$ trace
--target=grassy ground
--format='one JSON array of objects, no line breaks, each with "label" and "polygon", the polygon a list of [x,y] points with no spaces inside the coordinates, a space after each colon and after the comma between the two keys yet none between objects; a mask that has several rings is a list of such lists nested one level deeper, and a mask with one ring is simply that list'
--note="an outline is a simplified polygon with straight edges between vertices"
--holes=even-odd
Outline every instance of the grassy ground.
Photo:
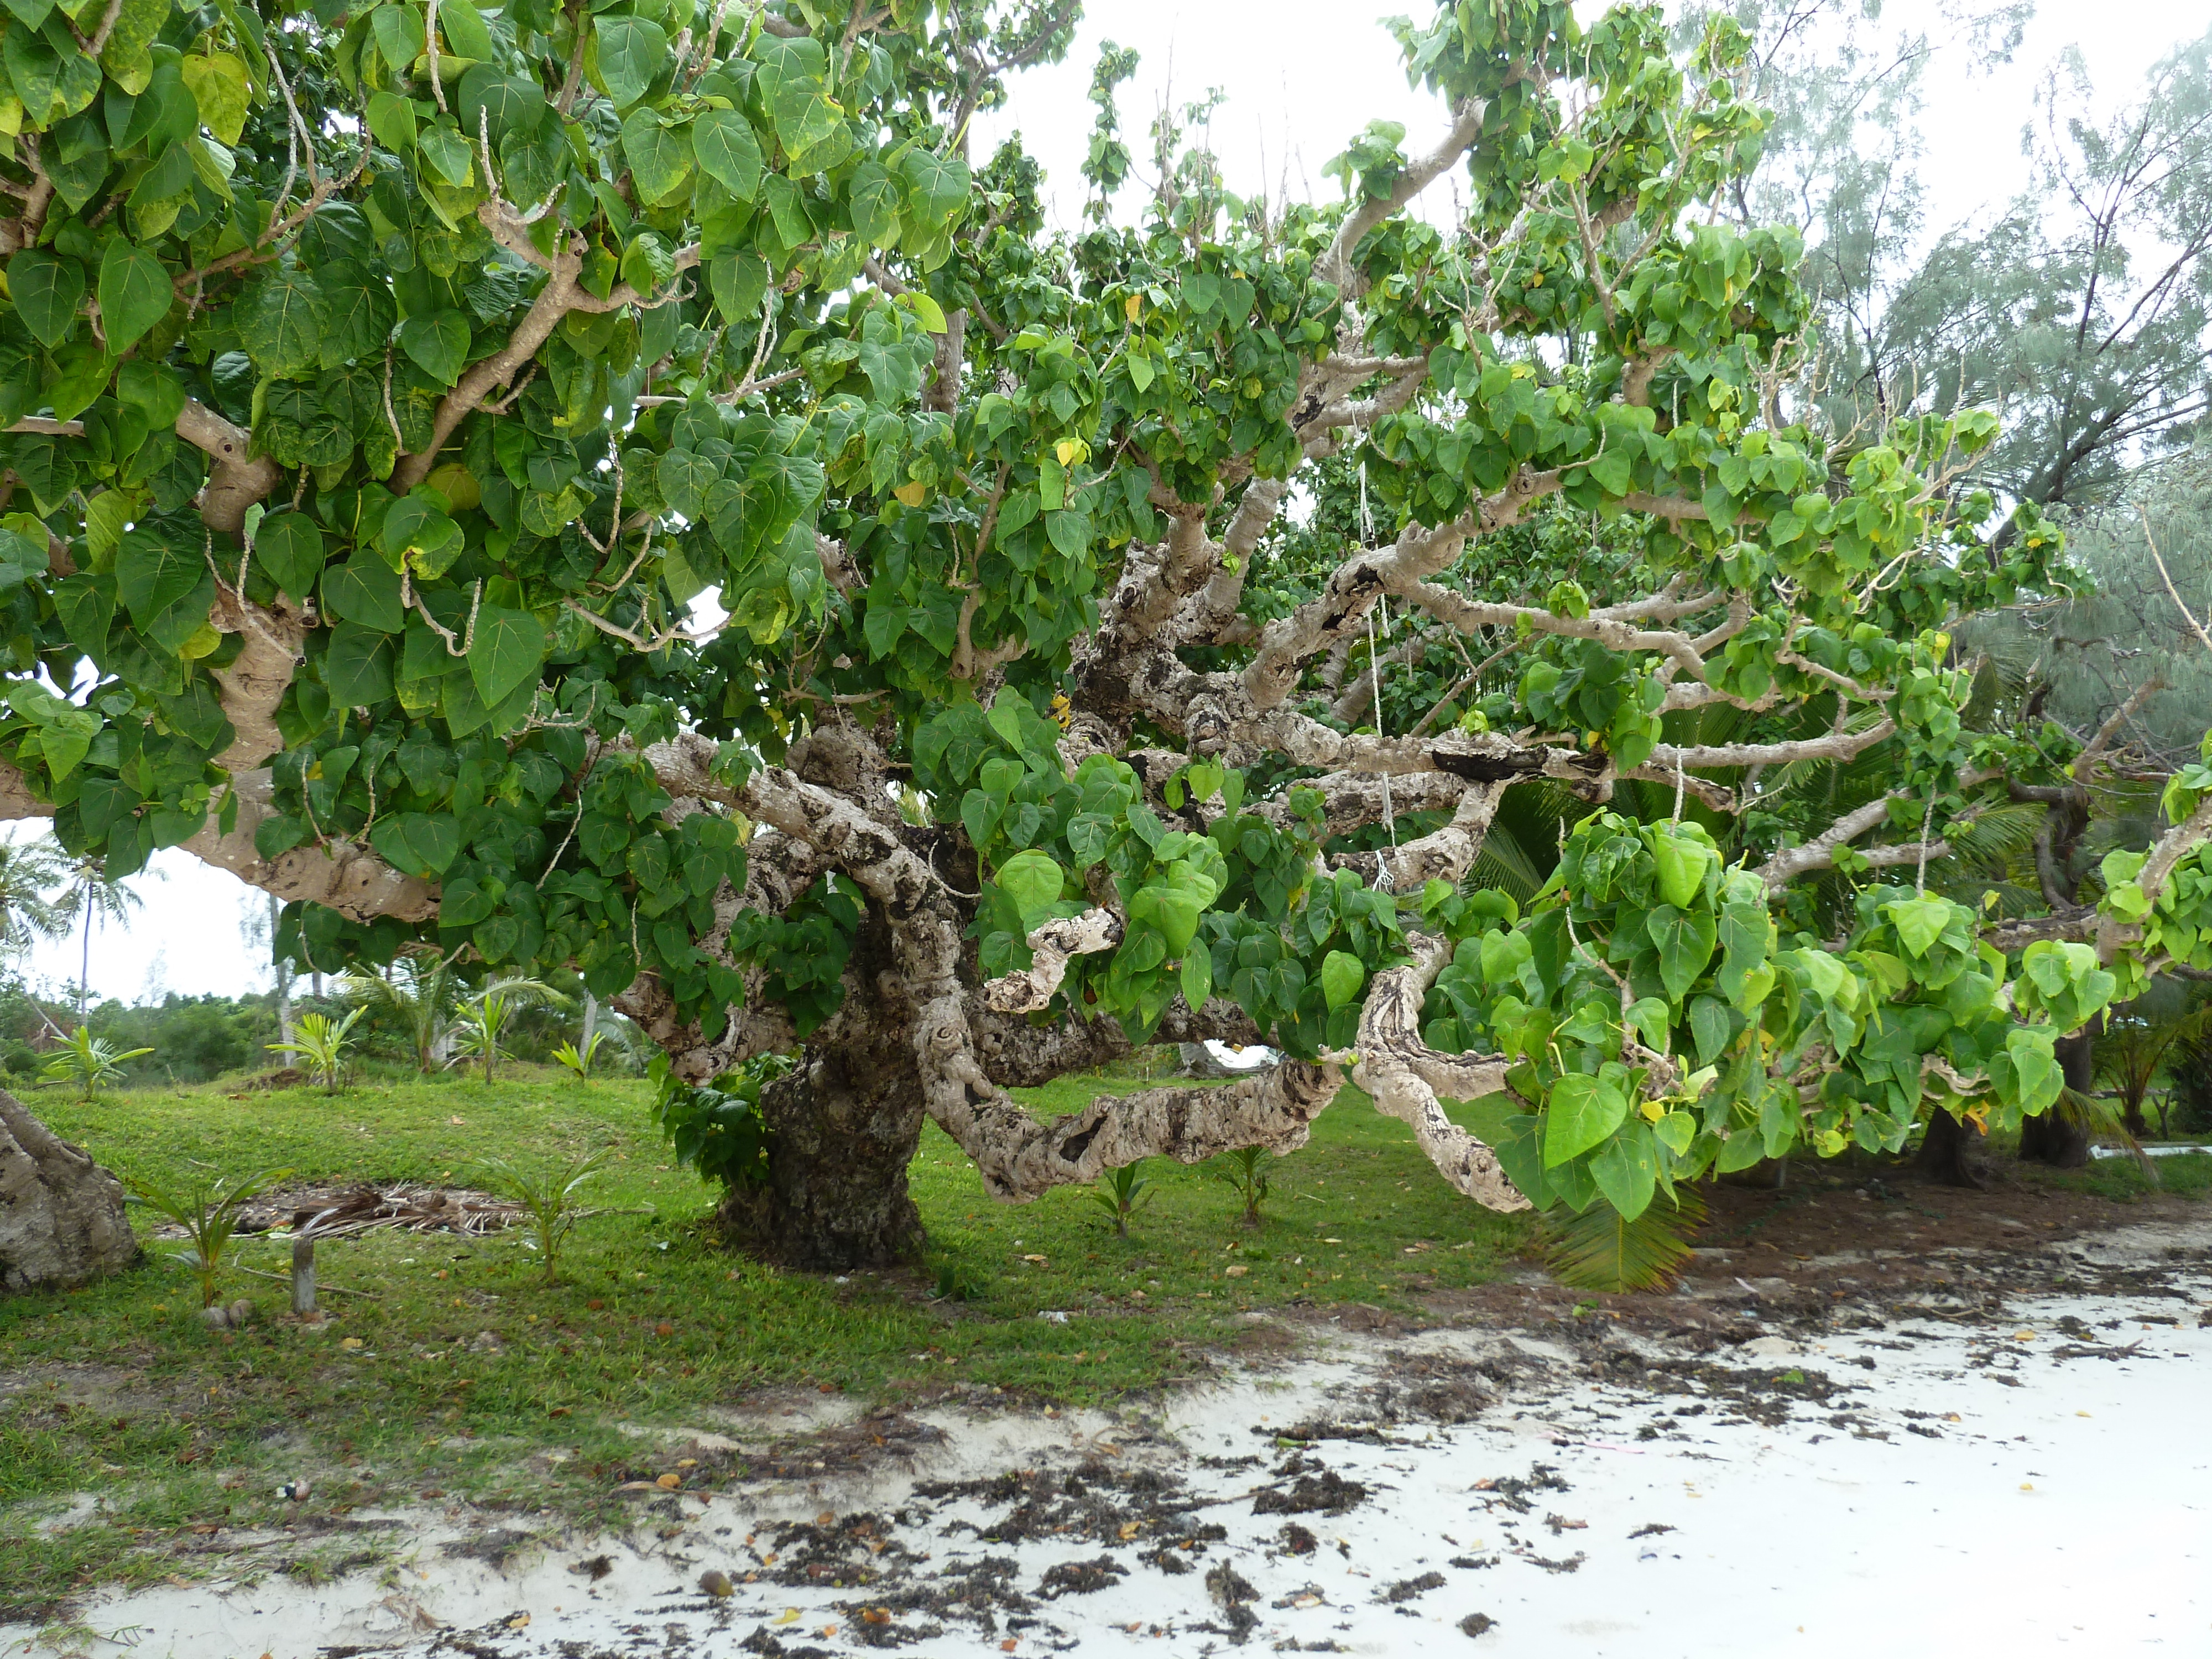
[{"label": "grassy ground", "polygon": [[[916,1271],[839,1279],[769,1271],[722,1253],[701,1231],[714,1194],[667,1158],[638,1082],[575,1083],[548,1073],[483,1084],[456,1078],[234,1097],[222,1085],[127,1092],[92,1105],[41,1097],[46,1121],[123,1174],[174,1183],[199,1171],[291,1167],[294,1182],[476,1182],[471,1161],[491,1154],[549,1166],[598,1148],[610,1159],[552,1285],[516,1232],[480,1240],[391,1232],[324,1244],[318,1259],[330,1320],[310,1327],[289,1320],[282,1284],[231,1272],[223,1296],[251,1296],[262,1316],[242,1333],[211,1332],[198,1318],[198,1289],[140,1212],[149,1255],[139,1269],[73,1295],[0,1302],[0,1619],[48,1616],[76,1589],[193,1571],[238,1533],[283,1527],[270,1561],[301,1574],[375,1559],[374,1535],[344,1531],[353,1510],[441,1498],[585,1520],[610,1510],[619,1479],[661,1472],[647,1427],[718,1427],[720,1409],[777,1389],[853,1392],[891,1404],[992,1389],[1072,1402],[1118,1397],[1199,1372],[1249,1328],[1247,1312],[1297,1305],[1409,1307],[1412,1297],[1490,1279],[1529,1248],[1529,1224],[1469,1206],[1437,1180],[1405,1130],[1348,1095],[1319,1121],[1311,1146],[1274,1166],[1261,1230],[1240,1227],[1241,1200],[1212,1168],[1148,1165],[1153,1188],[1124,1241],[1088,1191],[1062,1189],[1021,1209],[994,1205],[950,1141],[929,1129],[910,1176],[933,1244]],[[2133,1166],[2117,1161],[2035,1177],[2113,1198],[2145,1190]],[[1140,1081],[1070,1078],[1028,1097],[1048,1114]],[[2212,1158],[2162,1160],[2166,1191],[2212,1185]],[[237,1244],[236,1266],[283,1273],[287,1247],[250,1238]],[[279,1483],[306,1478],[309,1504],[279,1499]],[[100,1507],[53,1525],[87,1492]]]},{"label": "grassy ground", "polygon": [[[391,1232],[324,1244],[317,1265],[327,1294],[322,1326],[291,1322],[282,1284],[232,1273],[223,1295],[255,1299],[262,1316],[239,1334],[205,1328],[195,1283],[138,1212],[150,1254],[142,1268],[73,1295],[0,1303],[0,1620],[42,1615],[75,1588],[165,1577],[221,1532],[347,1511],[432,1496],[590,1516],[629,1465],[649,1461],[639,1425],[715,1426],[715,1408],[778,1385],[913,1400],[963,1385],[1079,1401],[1120,1395],[1200,1370],[1261,1307],[1382,1304],[1490,1278],[1528,1243],[1528,1224],[1470,1207],[1437,1180],[1405,1129],[1349,1097],[1320,1120],[1310,1147],[1276,1165],[1259,1231],[1238,1225],[1242,1201],[1212,1169],[1149,1164],[1153,1192],[1123,1241],[1087,1191],[1062,1189],[1018,1210],[994,1204],[950,1141],[931,1128],[910,1176],[933,1244],[920,1272],[838,1279],[769,1271],[720,1252],[701,1231],[713,1194],[667,1158],[637,1082],[575,1083],[548,1075],[485,1085],[458,1079],[230,1098],[222,1086],[116,1094],[94,1105],[40,1098],[49,1124],[125,1175],[173,1182],[198,1172],[289,1166],[295,1182],[364,1180],[472,1184],[471,1160],[491,1154],[549,1165],[598,1147],[611,1158],[591,1197],[606,1212],[579,1224],[552,1286],[516,1232],[481,1240]],[[1030,1098],[1048,1113],[1139,1082],[1065,1079]],[[285,1272],[287,1247],[250,1238],[235,1246],[238,1266]],[[99,1493],[101,1512],[59,1528],[50,1519],[78,1492]],[[300,1553],[295,1571],[360,1547],[343,1534]],[[312,1481],[308,1510],[276,1498],[280,1482]]]}]

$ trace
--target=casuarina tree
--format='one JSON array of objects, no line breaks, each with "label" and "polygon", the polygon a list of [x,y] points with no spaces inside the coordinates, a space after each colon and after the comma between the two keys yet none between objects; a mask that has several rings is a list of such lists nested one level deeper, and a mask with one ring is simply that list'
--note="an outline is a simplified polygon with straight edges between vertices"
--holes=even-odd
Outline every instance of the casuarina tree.
[{"label": "casuarina tree", "polygon": [[[1244,202],[1165,126],[1156,186],[1129,216],[1114,96],[1129,54],[1101,64],[1087,228],[1049,234],[1024,154],[968,155],[971,121],[1021,65],[1066,52],[1075,11],[1053,3],[468,0],[173,9],[162,0],[11,7],[8,361],[6,805],[118,875],[178,846],[284,898],[279,951],[326,972],[426,946],[501,976],[572,965],[699,1085],[773,1052],[800,1058],[758,1089],[759,1174],[728,1212],[757,1250],[803,1264],[885,1261],[920,1241],[903,1171],[933,1121],[1015,1202],[1151,1158],[1293,1148],[1351,1079],[1476,1203],[1640,1211],[1680,1181],[1794,1150],[1899,1146],[1930,1111],[2012,1123],[2057,1096],[2052,1047],[2154,956],[2196,956],[2209,772],[2176,781],[2176,830],[2111,883],[2100,939],[2038,939],[2017,964],[1919,875],[1986,801],[2077,761],[2063,738],[1972,734],[1944,629],[1958,616],[2053,588],[2058,544],[2030,505],[2001,527],[1969,470],[1998,423],[1973,410],[1838,435],[1794,398],[1808,311],[1793,234],[1722,224],[1713,205],[1756,160],[1766,118],[1739,93],[1744,38],[1724,21],[1680,59],[1650,9],[1582,24],[1557,0],[1469,0],[1399,28],[1413,105],[1351,139],[1325,203]],[[1280,1063],[1219,1088],[1153,1087],[1040,1121],[1009,1094],[1154,1040],[1270,1042]],[[1463,880],[1512,792],[1560,791],[1576,805],[1555,873],[1527,907]],[[1369,631],[1413,617],[1465,646],[1474,677],[1448,718],[1401,724]],[[1492,1146],[1438,1103],[1499,1095],[1514,1108]],[[1352,658],[1383,696],[1344,714],[1322,676]],[[1319,560],[1307,503],[1363,504]],[[1499,550],[1577,542],[1607,556],[1550,568]],[[1825,767],[1880,780],[1865,799],[1793,785]]]}]

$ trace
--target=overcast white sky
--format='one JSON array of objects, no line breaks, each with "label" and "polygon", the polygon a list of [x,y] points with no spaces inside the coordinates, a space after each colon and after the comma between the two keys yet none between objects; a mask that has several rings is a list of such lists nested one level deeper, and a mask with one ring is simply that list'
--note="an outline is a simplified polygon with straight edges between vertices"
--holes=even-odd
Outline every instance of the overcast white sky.
[{"label": "overcast white sky", "polygon": [[[1210,129],[1232,190],[1306,196],[1335,189],[1320,169],[1370,118],[1403,120],[1413,148],[1443,129],[1434,100],[1408,93],[1382,17],[1425,11],[1419,0],[1096,0],[1075,50],[1065,64],[1030,72],[1018,82],[1012,106],[979,122],[975,153],[981,156],[1014,127],[1048,169],[1058,222],[1071,228],[1079,222],[1084,187],[1079,172],[1092,116],[1085,96],[1099,42],[1109,39],[1142,53],[1139,72],[1121,94],[1125,141],[1142,158],[1149,118],[1169,88],[1179,104],[1219,86],[1229,96]],[[1942,225],[2003,201],[2027,183],[2019,132],[2030,94],[2044,70],[2069,46],[2080,48],[2106,107],[2124,101],[2156,58],[2212,21],[2201,0],[2043,0],[2014,64],[1990,79],[1967,80],[1953,70],[1930,78],[1945,88],[1926,115],[1930,223]],[[90,976],[96,994],[133,1001],[174,993],[235,994],[270,984],[267,945],[249,944],[240,924],[264,896],[183,854],[163,853],[155,861],[167,879],[140,883],[145,905],[129,927],[94,933]],[[78,944],[75,939],[35,948],[27,965],[33,978],[56,987],[77,976]],[[1919,11],[1924,0],[1890,0],[1893,17]]]}]

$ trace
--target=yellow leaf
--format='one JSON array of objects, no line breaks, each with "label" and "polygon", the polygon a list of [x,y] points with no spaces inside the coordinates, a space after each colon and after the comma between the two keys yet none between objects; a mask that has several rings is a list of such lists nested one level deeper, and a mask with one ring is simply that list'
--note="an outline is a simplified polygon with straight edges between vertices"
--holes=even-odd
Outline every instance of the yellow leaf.
[{"label": "yellow leaf", "polygon": [[465,465],[459,462],[449,462],[437,468],[424,481],[447,498],[453,511],[473,510],[481,506],[481,490],[477,479]]},{"label": "yellow leaf", "polygon": [[1078,440],[1063,439],[1055,445],[1055,454],[1063,467],[1073,465],[1085,458],[1087,453],[1087,447]]},{"label": "yellow leaf", "polygon": [[195,100],[203,121],[225,145],[235,146],[240,139],[249,104],[248,74],[243,63],[235,56],[226,54],[186,57],[181,66],[182,77]]},{"label": "yellow leaf", "polygon": [[798,1622],[801,1616],[800,1609],[794,1607],[787,1609],[772,1622],[778,1626],[787,1626]]},{"label": "yellow leaf", "polygon": [[1133,292],[1127,298],[1125,305],[1126,314],[1129,322],[1135,323],[1140,317],[1143,303],[1143,295]]},{"label": "yellow leaf", "polygon": [[927,495],[927,486],[921,481],[911,480],[895,489],[892,493],[900,502],[909,508],[918,508],[923,505]]}]

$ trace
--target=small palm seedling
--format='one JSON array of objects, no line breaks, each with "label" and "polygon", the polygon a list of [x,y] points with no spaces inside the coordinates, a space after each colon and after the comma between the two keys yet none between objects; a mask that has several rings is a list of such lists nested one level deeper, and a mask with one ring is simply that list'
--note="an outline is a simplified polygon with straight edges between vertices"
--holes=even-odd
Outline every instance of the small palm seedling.
[{"label": "small palm seedling", "polygon": [[155,1053],[153,1047],[144,1047],[119,1052],[103,1041],[92,1036],[88,1028],[81,1025],[69,1037],[64,1046],[48,1060],[41,1074],[41,1083],[76,1083],[81,1101],[97,1101],[101,1087],[120,1082],[127,1061]]},{"label": "small palm seedling", "polygon": [[553,1059],[569,1072],[578,1082],[588,1081],[592,1067],[605,1042],[605,1033],[592,1032],[580,1046],[565,1041],[553,1050]]},{"label": "small palm seedling", "polygon": [[188,1248],[170,1256],[198,1274],[204,1308],[216,1305],[222,1263],[246,1204],[276,1187],[293,1172],[289,1169],[275,1169],[245,1176],[222,1176],[198,1180],[187,1188],[169,1188],[143,1178],[125,1182],[132,1200],[152,1209],[185,1231]]},{"label": "small palm seedling", "polygon": [[574,1226],[587,1213],[578,1200],[578,1190],[599,1173],[607,1156],[603,1149],[586,1153],[562,1166],[528,1170],[502,1158],[480,1160],[489,1190],[521,1206],[530,1217],[529,1235],[524,1242],[543,1256],[547,1285],[558,1283],[558,1255]]},{"label": "small palm seedling", "polygon": [[1108,1171],[1091,1190],[1091,1198],[1113,1217],[1118,1237],[1125,1240],[1129,1237],[1128,1224],[1134,1212],[1155,1195],[1155,1183],[1139,1175],[1140,1162]]},{"label": "small palm seedling", "polygon": [[300,1016],[294,1037],[289,1040],[264,1045],[270,1051],[291,1054],[331,1093],[337,1092],[346,1055],[351,1046],[349,1031],[367,1011],[366,1005],[354,1008],[341,1022],[313,1012]]},{"label": "small palm seedling", "polygon": [[1240,1222],[1244,1228],[1256,1231],[1264,1224],[1260,1206],[1268,1198],[1270,1188],[1269,1166],[1273,1161],[1273,1155],[1259,1147],[1244,1147],[1230,1152],[1219,1161],[1214,1171],[1216,1177],[1231,1187],[1244,1203]]},{"label": "small palm seedling", "polygon": [[382,975],[350,970],[343,983],[345,995],[377,1013],[380,1021],[404,1031],[420,1073],[427,1074],[436,1069],[450,1030],[459,988],[452,961],[425,948],[398,957]]},{"label": "small palm seedling", "polygon": [[509,1056],[502,1041],[515,1016],[527,1007],[542,1004],[562,1006],[569,1000],[540,981],[528,978],[508,978],[489,984],[465,1002],[456,1030],[455,1060],[482,1060],[486,1084],[494,1083],[495,1061]]}]

